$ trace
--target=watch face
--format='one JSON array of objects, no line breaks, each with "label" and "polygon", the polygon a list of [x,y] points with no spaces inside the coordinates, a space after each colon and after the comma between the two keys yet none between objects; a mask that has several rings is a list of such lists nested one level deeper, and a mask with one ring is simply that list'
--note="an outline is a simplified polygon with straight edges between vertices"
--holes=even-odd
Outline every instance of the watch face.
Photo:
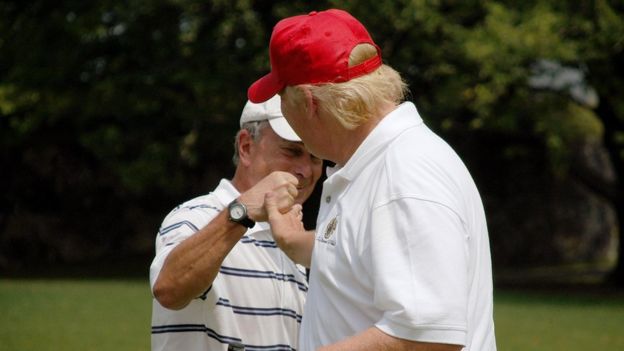
[{"label": "watch face", "polygon": [[233,219],[237,219],[236,220],[244,217],[245,215],[245,210],[240,204],[236,204],[230,208],[230,215]]},{"label": "watch face", "polygon": [[244,204],[240,203],[236,200],[234,200],[228,205],[229,215],[229,219],[232,221],[242,225],[248,228],[255,226],[255,222],[247,216],[247,209]]}]

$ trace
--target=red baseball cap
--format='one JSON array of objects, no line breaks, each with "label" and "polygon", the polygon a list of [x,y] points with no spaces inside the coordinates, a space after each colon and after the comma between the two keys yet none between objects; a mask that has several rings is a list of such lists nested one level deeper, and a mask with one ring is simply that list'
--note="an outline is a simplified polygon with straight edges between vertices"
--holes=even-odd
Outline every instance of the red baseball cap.
[{"label": "red baseball cap", "polygon": [[[253,83],[248,90],[248,99],[255,103],[260,103],[269,99],[278,93],[286,86],[292,86],[300,84],[313,84],[346,82],[352,79],[369,73],[381,66],[382,62],[380,49],[374,42],[364,26],[346,11],[335,9],[317,12],[313,11],[308,14],[291,17],[282,20],[275,25],[270,42],[270,54],[271,72]],[[349,56],[354,47],[364,43],[374,45],[379,54],[353,67],[349,67]]]}]

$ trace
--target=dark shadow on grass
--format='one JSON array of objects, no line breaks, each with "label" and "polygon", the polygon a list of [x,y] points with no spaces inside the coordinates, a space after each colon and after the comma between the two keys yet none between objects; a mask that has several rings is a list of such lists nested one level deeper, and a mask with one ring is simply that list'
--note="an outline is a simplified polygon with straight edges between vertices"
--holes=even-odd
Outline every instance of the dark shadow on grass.
[{"label": "dark shadow on grass", "polygon": [[113,279],[132,280],[149,279],[149,266],[153,257],[141,256],[110,256],[91,261],[71,263],[72,262],[54,263],[33,263],[19,267],[15,267],[8,270],[0,271],[0,276],[5,278],[24,279],[99,279],[106,280]]}]

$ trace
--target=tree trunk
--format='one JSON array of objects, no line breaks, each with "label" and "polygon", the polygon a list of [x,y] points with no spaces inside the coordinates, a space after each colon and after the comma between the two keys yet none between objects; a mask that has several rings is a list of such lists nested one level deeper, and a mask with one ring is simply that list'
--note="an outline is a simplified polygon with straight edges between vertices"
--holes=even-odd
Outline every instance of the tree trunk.
[{"label": "tree trunk", "polygon": [[[611,274],[609,278],[609,282],[619,287],[624,287],[624,237],[622,234],[623,229],[622,222],[624,222],[624,201],[618,200],[616,203],[616,210],[619,223],[619,235],[618,260],[615,268]],[[620,200],[624,194],[623,195],[620,187],[618,194]]]},{"label": "tree trunk", "polygon": [[603,122],[604,128],[604,142],[610,156],[611,161],[613,165],[616,177],[613,197],[613,202],[617,216],[619,241],[618,248],[618,256],[616,266],[609,277],[609,283],[619,287],[624,287],[624,188],[623,184],[624,176],[624,161],[621,154],[623,150],[616,138],[618,133],[624,132],[624,123],[618,119],[614,109],[610,102],[608,97],[601,97],[599,105],[596,112]]}]

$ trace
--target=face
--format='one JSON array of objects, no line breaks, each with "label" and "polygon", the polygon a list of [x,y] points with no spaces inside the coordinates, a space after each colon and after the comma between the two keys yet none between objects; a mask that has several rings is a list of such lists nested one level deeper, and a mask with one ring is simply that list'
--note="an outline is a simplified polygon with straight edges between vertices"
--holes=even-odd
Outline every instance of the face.
[{"label": "face", "polygon": [[[309,126],[310,120],[303,117],[304,112],[302,107],[291,103],[287,100],[291,97],[287,94],[281,94],[281,109],[284,116],[289,124],[305,143],[308,150],[313,154],[319,157],[323,158],[321,135],[314,134],[320,129],[310,125]],[[296,105],[294,107],[290,105]]]},{"label": "face", "polygon": [[312,155],[301,142],[294,142],[283,139],[277,135],[267,123],[260,132],[262,137],[256,142],[252,142],[250,149],[250,166],[255,179],[258,181],[274,171],[286,171],[296,176],[299,182],[298,187],[299,192],[297,197],[296,202],[301,204],[310,196],[322,172],[322,160]]}]

